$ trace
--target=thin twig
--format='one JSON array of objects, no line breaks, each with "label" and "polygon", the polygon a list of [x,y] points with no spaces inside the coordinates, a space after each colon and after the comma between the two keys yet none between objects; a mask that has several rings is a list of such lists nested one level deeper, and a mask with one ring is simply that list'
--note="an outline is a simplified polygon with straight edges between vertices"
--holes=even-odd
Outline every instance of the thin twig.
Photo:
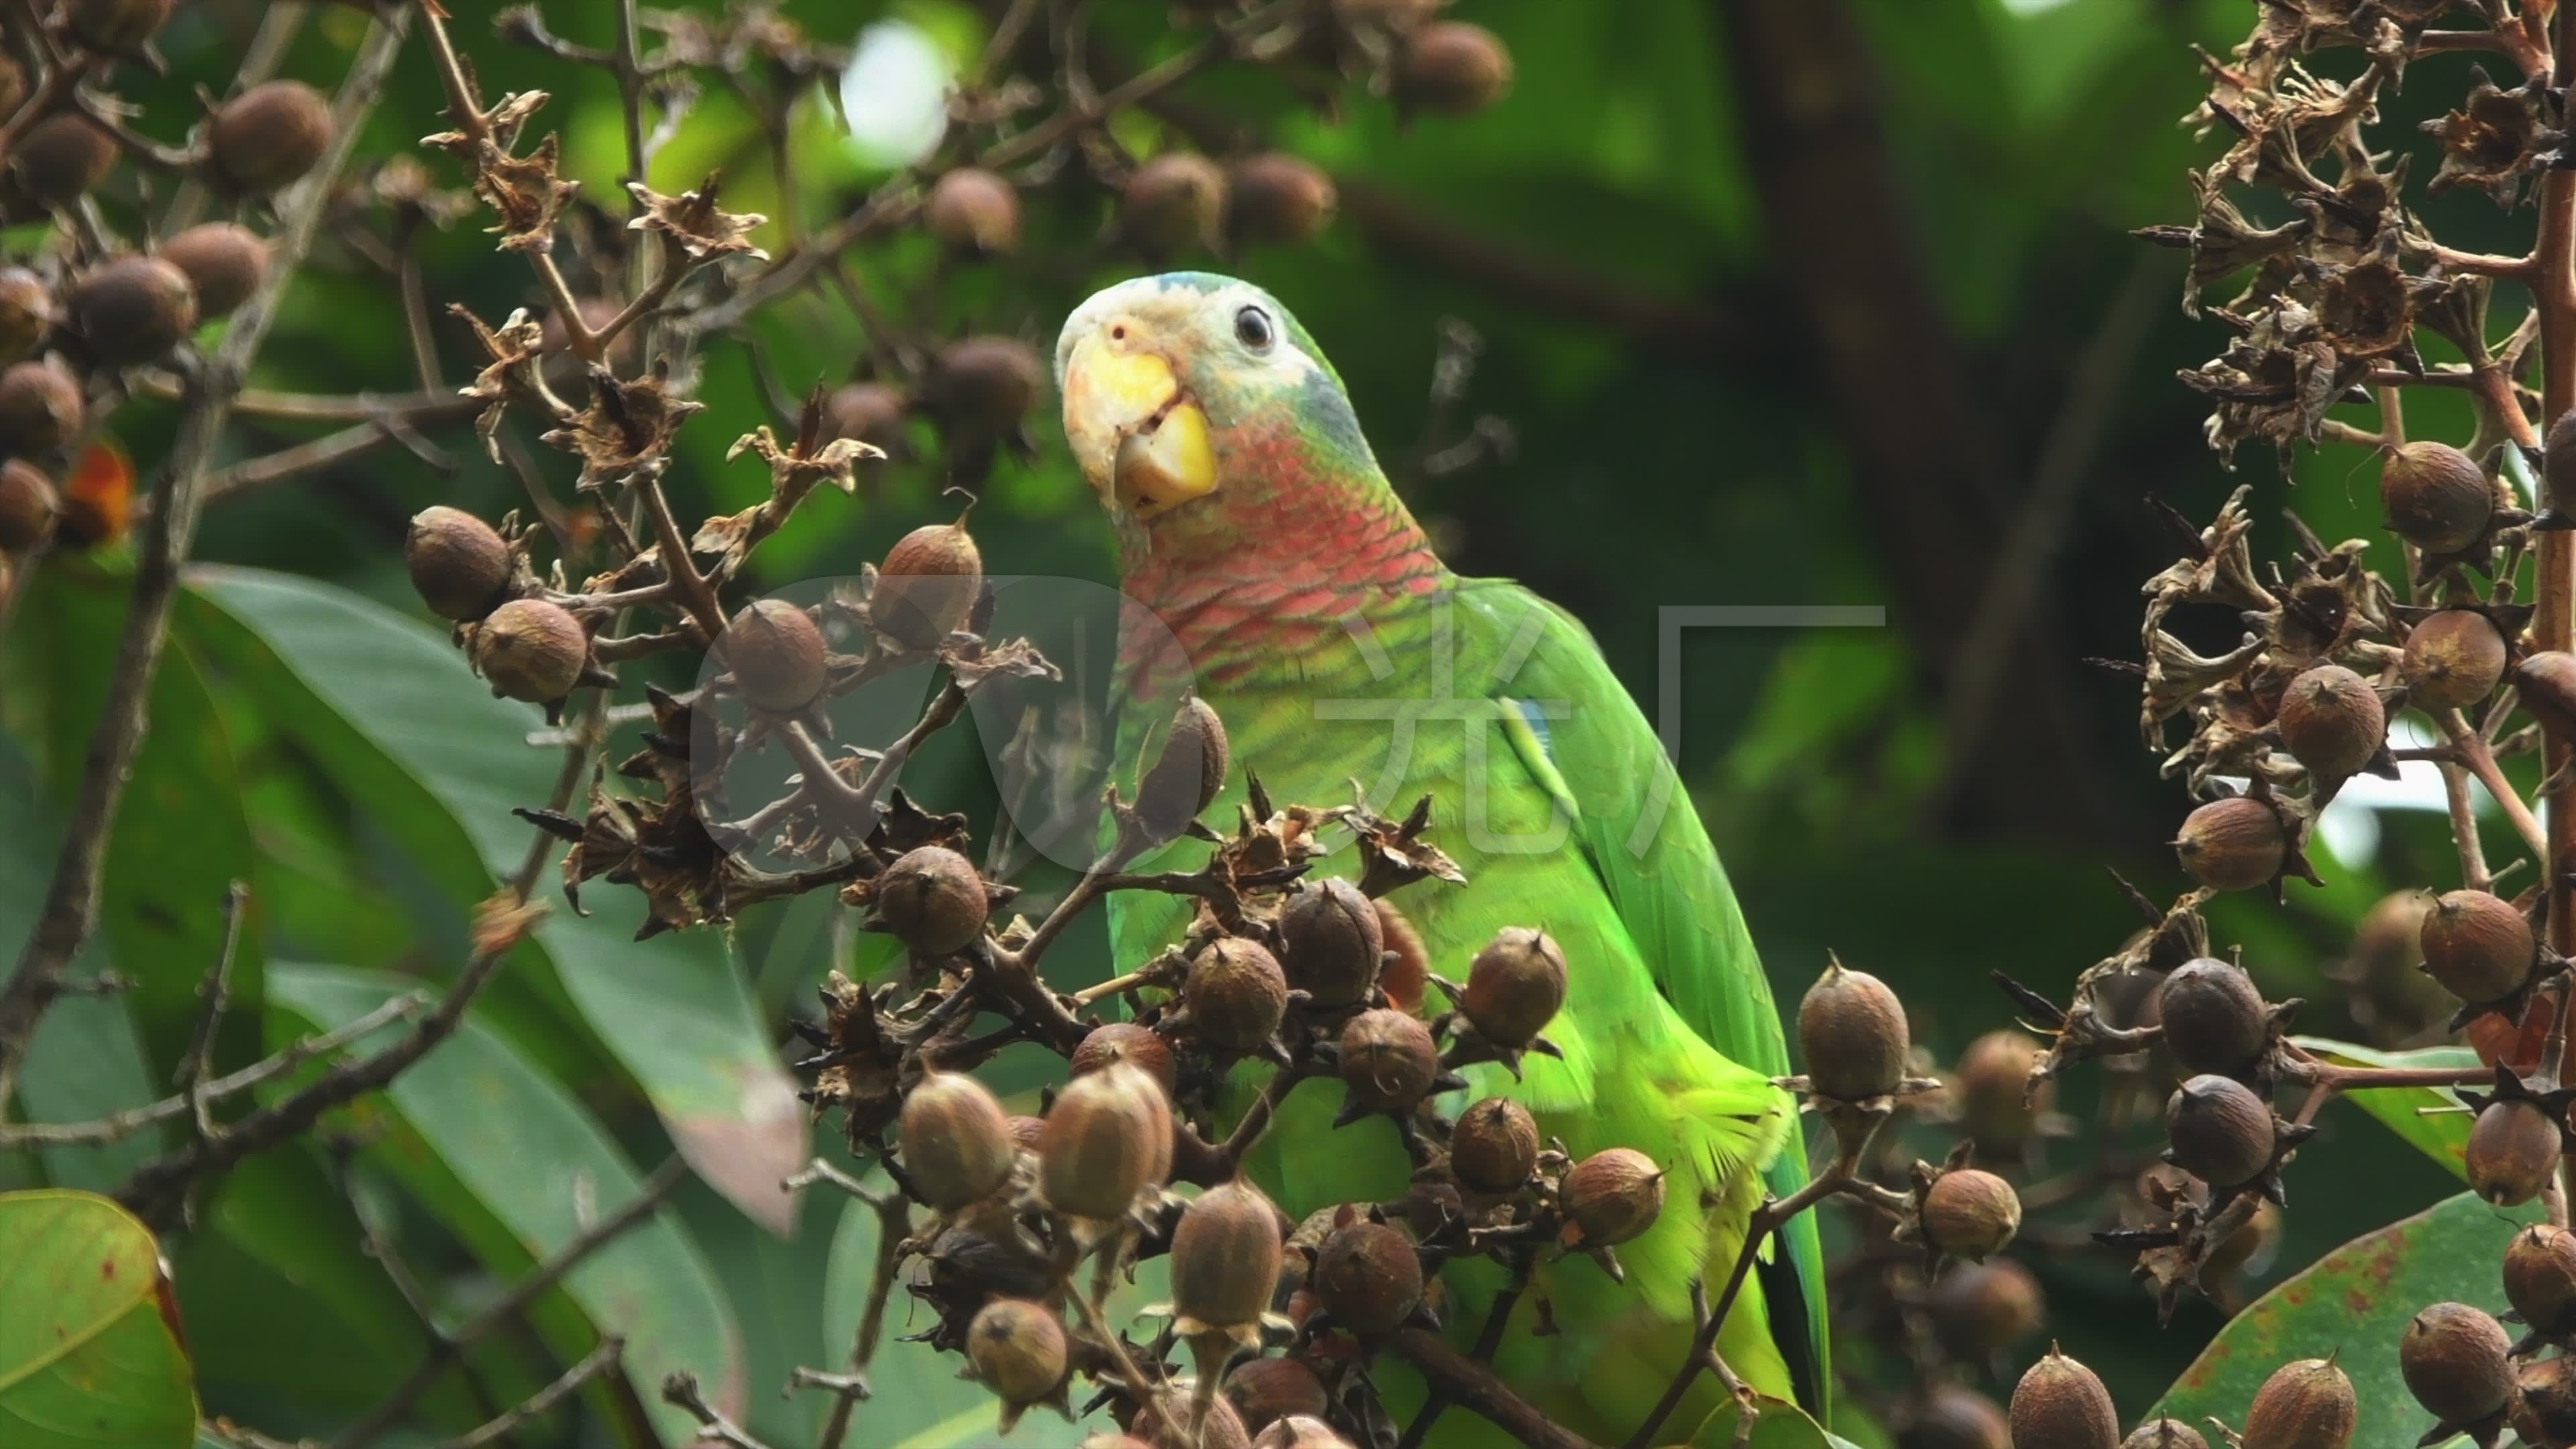
[{"label": "thin twig", "polygon": [[669,1375],[662,1386],[661,1396],[665,1401],[686,1411],[702,1425],[698,1439],[700,1443],[714,1442],[736,1449],[767,1449],[766,1445],[736,1424],[706,1401],[694,1374],[682,1370]]},{"label": "thin twig", "polygon": [[621,1337],[610,1336],[562,1375],[508,1411],[468,1433],[439,1443],[435,1449],[479,1449],[507,1436],[531,1420],[542,1415],[588,1381],[619,1366],[624,1343]]}]

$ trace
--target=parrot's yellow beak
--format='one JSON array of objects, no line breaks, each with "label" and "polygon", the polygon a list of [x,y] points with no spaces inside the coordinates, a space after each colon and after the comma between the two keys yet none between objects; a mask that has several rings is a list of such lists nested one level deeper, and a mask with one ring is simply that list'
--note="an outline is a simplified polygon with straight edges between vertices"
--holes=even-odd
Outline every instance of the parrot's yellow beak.
[{"label": "parrot's yellow beak", "polygon": [[1125,319],[1113,319],[1078,340],[1066,360],[1062,386],[1064,422],[1078,462],[1104,499],[1144,517],[1214,491],[1219,479],[1205,412],[1185,393],[1166,358],[1141,346],[1141,327]]}]

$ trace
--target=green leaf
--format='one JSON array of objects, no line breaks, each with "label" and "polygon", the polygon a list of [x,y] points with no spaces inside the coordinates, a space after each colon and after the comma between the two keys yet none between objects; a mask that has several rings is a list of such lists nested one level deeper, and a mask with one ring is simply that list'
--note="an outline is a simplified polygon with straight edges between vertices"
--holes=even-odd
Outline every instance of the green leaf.
[{"label": "green leaf", "polygon": [[[635,1195],[643,1181],[627,1157],[588,1112],[500,1037],[470,1016],[454,1037],[395,1080],[383,1095],[425,1152],[493,1214],[528,1258],[542,1258]],[[667,1208],[571,1270],[565,1288],[598,1330],[625,1336],[627,1370],[636,1382],[653,1386],[674,1370],[695,1372],[716,1402],[738,1412],[745,1392],[741,1338],[709,1264]],[[398,978],[305,964],[277,963],[272,972],[271,1003],[324,1030],[363,1015],[410,986]],[[406,1182],[425,1183],[414,1155],[393,1142],[374,1149],[375,1160]],[[675,1438],[694,1427],[685,1414],[657,1402],[653,1412]],[[549,1333],[554,1351],[569,1362],[593,1345]],[[423,1189],[424,1200],[453,1212],[453,1194]],[[450,1218],[451,1227],[473,1241],[475,1223]]]},{"label": "green leaf", "polygon": [[[2474,1118],[2454,1090],[2443,1086],[2357,1089],[2342,1094],[2355,1105],[2388,1126],[2396,1134],[2466,1181],[2465,1150]],[[2481,1063],[2474,1050],[2459,1046],[2440,1046],[2393,1052],[2326,1038],[2296,1037],[2292,1043],[2337,1065],[2395,1069],[2476,1068]]]},{"label": "green leaf", "polygon": [[[477,900],[518,864],[528,847],[530,829],[509,814],[513,807],[542,805],[553,787],[559,756],[525,743],[542,719],[533,706],[494,698],[435,629],[355,595],[311,580],[253,570],[208,568],[193,571],[190,585],[205,608],[188,616],[224,636],[225,658],[304,706],[279,710],[350,796],[364,803],[460,900]],[[803,1113],[720,932],[706,929],[632,940],[640,903],[631,892],[603,886],[587,919],[570,910],[550,873],[541,896],[555,907],[535,935],[566,997],[649,1098],[690,1165],[747,1213],[781,1235],[793,1224],[793,1203],[777,1184],[802,1164],[807,1140]]]},{"label": "green leaf", "polygon": [[2542,1217],[2539,1205],[2507,1212],[2463,1192],[2422,1213],[2353,1240],[2277,1286],[2231,1320],[2145,1418],[2168,1415],[2197,1426],[2212,1417],[2240,1427],[2256,1391],[2282,1362],[2333,1353],[2355,1387],[2362,1425],[2352,1449],[2408,1449],[2432,1423],[2405,1386],[2399,1371],[2398,1343],[2415,1314],[2431,1302],[2458,1301],[2501,1313],[2506,1309],[2497,1265],[2516,1228]]},{"label": "green leaf", "polygon": [[1688,1439],[1674,1442],[1698,1449],[1728,1449],[1732,1446],[1749,1445],[1751,1449],[1837,1449],[1843,1442],[1832,1438],[1814,1419],[1792,1403],[1764,1397],[1756,1406],[1756,1416],[1747,1438],[1738,1430],[1743,1406],[1730,1398],[1708,1416]]},{"label": "green leaf", "polygon": [[196,1434],[197,1410],[187,1353],[177,1336],[175,1310],[160,1270],[157,1243],[141,1222],[105,1198],[74,1191],[48,1190],[0,1195],[0,1263],[9,1264],[10,1287],[0,1298],[0,1440],[17,1449],[184,1449]]}]

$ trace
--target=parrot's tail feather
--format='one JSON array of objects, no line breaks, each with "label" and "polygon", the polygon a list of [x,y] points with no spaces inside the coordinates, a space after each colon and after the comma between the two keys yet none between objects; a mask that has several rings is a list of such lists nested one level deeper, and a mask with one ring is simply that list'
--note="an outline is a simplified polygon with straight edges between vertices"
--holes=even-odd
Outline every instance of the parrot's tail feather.
[{"label": "parrot's tail feather", "polygon": [[1809,1300],[1798,1260],[1787,1241],[1776,1238],[1765,1253],[1756,1257],[1755,1271],[1761,1281],[1770,1331],[1789,1370],[1798,1405],[1822,1422],[1827,1410],[1821,1363],[1816,1352],[1816,1339],[1808,1318]]}]

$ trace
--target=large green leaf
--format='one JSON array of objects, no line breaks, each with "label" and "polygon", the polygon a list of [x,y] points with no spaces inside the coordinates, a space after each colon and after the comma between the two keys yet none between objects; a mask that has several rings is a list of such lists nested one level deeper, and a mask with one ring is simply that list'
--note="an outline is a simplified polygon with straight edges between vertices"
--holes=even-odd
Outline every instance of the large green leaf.
[{"label": "large green leaf", "polygon": [[105,1198],[75,1191],[49,1190],[0,1195],[0,1347],[0,1442],[19,1449],[179,1449],[194,1438],[197,1414],[188,1361],[154,1239],[141,1222]]},{"label": "large green leaf", "polygon": [[[2475,1118],[2454,1090],[2440,1086],[2360,1089],[2342,1094],[2465,1182],[2466,1178],[2466,1143]],[[2407,1051],[2384,1051],[2357,1044],[2324,1038],[2298,1037],[2293,1043],[2338,1065],[2396,1069],[2475,1068],[2481,1064],[2474,1050],[2459,1046],[2436,1046]]]},{"label": "large green leaf", "polygon": [[[407,1180],[427,1166],[403,1148],[416,1144],[492,1213],[529,1258],[542,1258],[579,1234],[588,1222],[631,1199],[643,1181],[627,1157],[583,1108],[500,1037],[469,1017],[457,1035],[396,1079],[384,1096],[412,1135],[377,1151],[377,1161]],[[572,1270],[565,1287],[596,1329],[625,1336],[627,1370],[638,1383],[652,1386],[673,1371],[693,1371],[722,1403],[739,1408],[745,1388],[741,1339],[711,1268],[667,1207]],[[371,1011],[410,986],[399,979],[329,967],[280,962],[272,971],[271,1003],[317,1028],[333,1027]],[[675,1409],[655,1409],[675,1435],[692,1423]],[[587,1341],[552,1344],[568,1360],[592,1347]],[[435,1209],[449,1195],[423,1190]],[[470,1239],[473,1223],[450,1221]]]},{"label": "large green leaf", "polygon": [[2360,1405],[2360,1430],[2352,1449],[2408,1449],[2433,1423],[2407,1390],[2399,1371],[2398,1344],[2415,1313],[2434,1302],[2457,1301],[2505,1312],[2499,1268],[2506,1245],[2519,1226],[2541,1218],[2539,1206],[2502,1211],[2465,1192],[2421,1213],[2354,1240],[2273,1289],[2232,1320],[2146,1416],[2169,1415],[2196,1426],[2211,1416],[2241,1428],[2247,1408],[2265,1379],[2285,1361],[2334,1353],[2354,1386]]},{"label": "large green leaf", "polygon": [[[304,703],[280,716],[299,720],[307,746],[353,798],[367,803],[433,874],[464,900],[477,899],[520,861],[530,837],[510,809],[546,801],[559,756],[525,744],[541,720],[533,706],[494,698],[434,629],[353,594],[310,580],[252,570],[207,568],[190,576],[198,608],[187,616],[242,673]],[[536,935],[563,991],[625,1070],[641,1085],[692,1166],[747,1212],[781,1233],[793,1222],[792,1204],[777,1185],[803,1161],[804,1116],[720,932],[701,930],[632,941],[640,903],[612,887],[595,892],[591,918],[573,913],[550,877],[544,897],[556,907]]]}]

